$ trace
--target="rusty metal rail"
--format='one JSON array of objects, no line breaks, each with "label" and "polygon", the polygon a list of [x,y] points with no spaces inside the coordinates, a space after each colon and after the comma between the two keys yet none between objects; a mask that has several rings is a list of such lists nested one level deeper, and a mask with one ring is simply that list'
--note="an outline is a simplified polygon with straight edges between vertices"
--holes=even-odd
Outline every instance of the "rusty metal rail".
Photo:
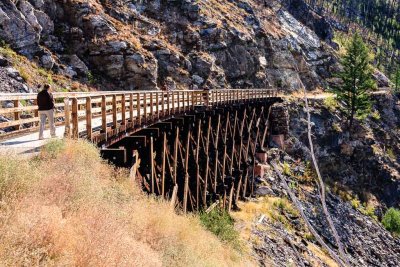
[{"label": "rusty metal rail", "polygon": [[[55,114],[56,124],[65,127],[65,136],[75,138],[82,136],[96,143],[104,141],[108,138],[121,132],[125,132],[177,114],[188,112],[200,106],[212,108],[216,106],[249,101],[260,100],[277,96],[277,90],[273,89],[220,89],[216,90],[188,90],[164,91],[120,91],[69,93],[53,93],[55,100]],[[37,131],[39,119],[35,94],[0,94],[0,139],[6,139],[12,135],[17,135],[29,131]]]}]

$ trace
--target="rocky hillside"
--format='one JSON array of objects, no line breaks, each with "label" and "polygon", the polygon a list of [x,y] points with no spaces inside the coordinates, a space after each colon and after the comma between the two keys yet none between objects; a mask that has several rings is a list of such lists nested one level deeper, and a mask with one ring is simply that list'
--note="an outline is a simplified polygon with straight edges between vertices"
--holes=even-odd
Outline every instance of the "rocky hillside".
[{"label": "rocky hillside", "polygon": [[115,88],[130,90],[139,89],[153,89],[165,86],[172,88],[213,88],[234,87],[238,88],[261,87],[279,87],[289,91],[301,88],[300,78],[310,90],[322,86],[336,66],[332,48],[328,45],[333,34],[327,22],[315,15],[310,16],[313,22],[311,30],[304,26],[280,5],[279,1],[269,0],[265,1],[257,0],[224,1],[208,0],[197,1],[183,0],[169,1],[73,0],[60,1],[38,0],[3,0],[0,4],[0,38],[13,49],[29,59],[45,70],[89,84],[97,83],[98,87],[110,89]]}]

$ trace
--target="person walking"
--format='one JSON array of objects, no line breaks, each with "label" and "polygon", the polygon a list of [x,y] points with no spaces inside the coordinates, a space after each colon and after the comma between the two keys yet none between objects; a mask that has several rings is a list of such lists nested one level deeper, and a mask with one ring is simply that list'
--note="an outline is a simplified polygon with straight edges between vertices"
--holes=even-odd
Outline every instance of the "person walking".
[{"label": "person walking", "polygon": [[37,96],[37,101],[40,120],[39,136],[39,140],[43,140],[44,138],[43,134],[45,129],[46,119],[48,119],[49,120],[51,137],[56,137],[56,131],[54,121],[54,106],[55,108],[53,95],[51,93],[51,87],[49,84],[45,84],[42,91],[39,92]]}]

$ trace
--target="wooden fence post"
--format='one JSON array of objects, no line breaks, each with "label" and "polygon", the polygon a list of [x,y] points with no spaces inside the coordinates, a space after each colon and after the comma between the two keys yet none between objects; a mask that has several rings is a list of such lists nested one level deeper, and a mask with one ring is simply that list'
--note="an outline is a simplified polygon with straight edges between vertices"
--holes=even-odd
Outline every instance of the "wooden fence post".
[{"label": "wooden fence post", "polygon": [[64,100],[64,105],[65,123],[65,128],[64,137],[69,138],[71,137],[71,126],[70,109],[69,99],[67,96]]},{"label": "wooden fence post", "polygon": [[75,140],[76,139],[79,137],[78,120],[78,103],[77,98],[73,98],[72,101],[72,136]]},{"label": "wooden fence post", "polygon": [[133,95],[131,92],[129,95],[129,117],[131,124],[130,128],[131,127],[133,127],[134,123],[133,125],[134,121],[133,108]]},{"label": "wooden fence post", "polygon": [[[14,112],[14,119],[15,121],[19,121],[20,119],[20,113],[21,112],[18,111]],[[14,103],[14,108],[18,108],[19,106],[19,100],[15,100],[13,101]],[[20,125],[13,126],[15,127],[15,130],[19,130],[20,129]]]},{"label": "wooden fence post", "polygon": [[106,96],[104,95],[102,95],[101,106],[102,125],[102,131],[103,131],[105,136],[105,140],[107,140],[107,103]]},{"label": "wooden fence post", "polygon": [[117,101],[115,93],[112,97],[112,106],[113,122],[113,128],[116,129],[117,129]]},{"label": "wooden fence post", "polygon": [[87,97],[86,98],[86,125],[87,137],[91,142],[92,138],[92,108],[91,97],[89,96]]},{"label": "wooden fence post", "polygon": [[126,124],[126,98],[125,94],[122,94],[121,99],[121,110],[122,120],[121,124],[125,126]]},{"label": "wooden fence post", "polygon": [[137,100],[136,98],[136,102],[137,118],[136,125],[141,125],[142,121],[141,123],[141,104],[140,93],[137,93],[136,96]]}]

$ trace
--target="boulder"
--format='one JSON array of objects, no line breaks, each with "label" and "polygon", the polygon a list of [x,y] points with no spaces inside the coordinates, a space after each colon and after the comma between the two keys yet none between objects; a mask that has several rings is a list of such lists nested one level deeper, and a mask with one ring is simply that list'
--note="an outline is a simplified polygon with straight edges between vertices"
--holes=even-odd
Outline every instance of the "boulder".
[{"label": "boulder", "polygon": [[54,24],[50,17],[45,13],[41,11],[35,10],[34,9],[34,14],[37,20],[37,21],[40,25],[42,30],[40,32],[42,37],[47,37],[54,32]]},{"label": "boulder", "polygon": [[249,77],[254,76],[258,69],[259,55],[253,55],[253,53],[257,53],[250,48],[243,45],[235,45],[229,47],[226,49],[216,52],[215,54],[218,61],[224,70],[228,79],[229,80],[236,79],[244,77]]},{"label": "boulder", "polygon": [[202,55],[196,55],[192,60],[193,71],[199,76],[203,78],[203,79],[207,79],[211,72],[211,70],[215,61],[214,59],[210,57],[206,57]]},{"label": "boulder", "polygon": [[204,79],[201,77],[197,75],[193,75],[192,78],[192,79],[194,83],[194,84],[198,85],[202,85],[204,83]]},{"label": "boulder", "polygon": [[75,55],[70,56],[69,59],[69,64],[77,73],[78,74],[82,76],[85,76],[89,71],[88,67],[86,65],[78,56],[74,54]]},{"label": "boulder", "polygon": [[16,79],[16,78],[20,77],[20,75],[19,71],[12,67],[8,67],[7,69],[6,67],[6,71],[9,77]]},{"label": "boulder", "polygon": [[0,56],[0,67],[6,67],[11,65],[9,64],[11,64],[9,60],[1,55]]},{"label": "boulder", "polygon": [[[11,45],[12,48],[25,55],[31,58],[39,49],[39,42],[40,36],[36,29],[40,29],[38,22],[36,26],[31,25],[22,13],[18,10],[13,1],[9,0],[2,0],[0,3],[0,38],[4,40]],[[32,18],[33,22],[35,20]]]},{"label": "boulder", "polygon": [[373,74],[373,76],[376,82],[378,87],[389,87],[390,85],[390,80],[386,77],[387,76],[378,70],[375,70]]},{"label": "boulder", "polygon": [[17,2],[18,4],[18,8],[24,17],[27,22],[34,28],[34,30],[40,34],[42,30],[42,27],[38,21],[36,16],[35,14],[35,10],[31,4],[28,2],[23,0]]},{"label": "boulder", "polygon": [[50,53],[46,52],[48,53],[46,53],[40,57],[40,62],[41,66],[48,70],[52,69],[55,63],[55,61]]}]

